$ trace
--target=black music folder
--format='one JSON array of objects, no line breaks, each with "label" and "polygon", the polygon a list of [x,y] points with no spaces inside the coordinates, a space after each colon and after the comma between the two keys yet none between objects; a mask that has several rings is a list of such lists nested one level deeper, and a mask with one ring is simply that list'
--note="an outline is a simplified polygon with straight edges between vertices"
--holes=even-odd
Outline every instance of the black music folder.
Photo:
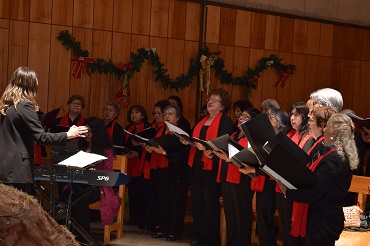
[{"label": "black music folder", "polygon": [[280,132],[264,146],[265,151],[267,154],[263,162],[263,164],[260,168],[273,178],[279,180],[290,189],[301,189],[310,187],[316,181],[316,176],[306,165],[311,160],[309,155],[304,151],[282,132]]},{"label": "black music folder", "polygon": [[370,129],[370,118],[365,118],[365,119],[360,117],[356,115],[351,113],[347,113],[347,114],[352,120],[356,126],[362,130],[365,126],[368,129]]},{"label": "black music folder", "polygon": [[125,146],[115,145],[112,146],[116,149],[119,149],[123,151],[124,154],[129,154],[133,151],[132,150]]},{"label": "black music folder", "polygon": [[155,136],[156,132],[156,131],[154,128],[150,127],[147,128],[146,128],[141,131],[134,133],[134,134],[130,132],[125,129],[124,128],[124,132],[132,137],[136,142],[141,143],[147,143],[147,141]]},{"label": "black music folder", "polygon": [[59,163],[64,160],[74,155],[78,152],[78,143],[76,142],[67,142],[67,144],[63,146],[53,146],[51,149],[51,154],[52,162],[55,164]]},{"label": "black music folder", "polygon": [[237,167],[242,168],[245,166],[241,163],[243,163],[256,168],[260,167],[260,165],[258,159],[254,153],[253,154],[253,149],[245,148],[229,158]]},{"label": "black music folder", "polygon": [[266,113],[264,113],[252,119],[241,124],[241,129],[247,138],[255,153],[258,159],[262,162],[267,157],[267,153],[264,149],[263,146],[274,137],[276,133],[273,127],[270,122],[269,118]]}]

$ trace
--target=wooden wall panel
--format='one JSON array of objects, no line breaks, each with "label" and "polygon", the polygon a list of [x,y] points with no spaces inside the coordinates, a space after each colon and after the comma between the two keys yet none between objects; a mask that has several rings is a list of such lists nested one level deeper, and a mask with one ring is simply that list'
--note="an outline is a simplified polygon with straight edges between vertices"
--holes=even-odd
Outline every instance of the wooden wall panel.
[{"label": "wooden wall panel", "polygon": [[20,20],[29,21],[30,13],[30,0],[12,0],[10,3],[10,19],[16,20]]},{"label": "wooden wall panel", "polygon": [[200,22],[201,16],[201,7],[199,4],[193,3],[188,2],[187,5],[186,9],[185,28],[185,40],[197,41],[199,40],[200,30],[201,20]]},{"label": "wooden wall panel", "polygon": [[[98,76],[98,74],[92,74],[90,77],[84,70],[80,78],[76,78],[71,75],[70,88],[69,95],[75,94],[79,94],[85,97],[86,103],[85,102],[84,114],[86,117],[90,116],[90,107],[89,100],[95,100],[94,95],[90,95],[90,90],[91,81],[94,76]],[[80,40],[82,49],[89,51],[89,57],[101,58],[93,52],[93,29],[77,28],[73,28],[73,34],[77,40]],[[74,64],[71,63],[71,71],[72,71]]]},{"label": "wooden wall panel", "polygon": [[266,16],[265,14],[257,13],[252,13],[251,24],[251,36],[250,47],[253,48],[263,49],[264,48],[265,40],[265,32],[260,30],[265,30],[266,28]]},{"label": "wooden wall panel", "polygon": [[0,59],[0,90],[1,96],[6,87],[10,78],[11,77],[8,77],[8,67],[8,60],[9,54],[8,50],[9,46],[9,30],[5,29],[0,29],[0,57],[6,58],[4,59]]},{"label": "wooden wall panel", "polygon": [[304,87],[304,95],[303,101],[308,100],[309,96],[310,93],[318,89],[318,80],[317,82],[319,75],[319,56],[308,55],[306,56],[305,71],[311,71],[306,73],[305,72]]},{"label": "wooden wall panel", "polygon": [[51,42],[50,63],[49,86],[48,109],[47,111],[57,108],[61,108],[61,113],[60,111],[59,116],[65,115],[67,111],[66,103],[69,97],[70,92],[69,90],[71,78],[71,50],[67,51],[60,41],[56,38],[58,33],[63,30],[69,30],[71,33],[73,28],[69,27],[53,25],[51,31]]},{"label": "wooden wall panel", "polygon": [[[253,105],[257,108],[261,108],[259,107],[262,101],[266,99],[262,93],[262,87],[261,83],[263,83],[263,74],[262,74],[258,81],[257,89],[255,90],[253,90],[252,97],[252,101]],[[264,56],[264,50],[258,49],[250,49],[249,63],[249,67],[250,67],[255,70],[255,66],[260,58]]]},{"label": "wooden wall panel", "polygon": [[[200,108],[196,104],[196,100],[198,91],[197,81],[197,77],[194,77],[193,80],[192,84],[188,87],[180,92],[180,93],[184,108],[183,111],[183,116],[188,119],[192,127],[194,124],[196,119],[199,115]],[[184,51],[184,72],[187,72],[190,66],[190,60],[197,56],[198,50],[198,42],[186,41],[185,40]]]},{"label": "wooden wall panel", "polygon": [[48,100],[49,77],[50,39],[51,30],[51,26],[46,24],[30,23],[29,43],[28,66],[31,68],[37,73],[39,82],[38,93],[38,100],[40,107],[46,113]]},{"label": "wooden wall panel", "polygon": [[[114,10],[113,27],[113,31],[131,33],[132,28],[133,0],[114,0]],[[124,11],[121,10],[126,10]]]},{"label": "wooden wall panel", "polygon": [[[323,56],[330,56],[332,55],[333,45],[332,47],[333,39],[333,25],[332,25],[321,23],[320,26],[321,26],[320,31],[320,52],[319,54]],[[338,42],[337,40],[334,41]]]},{"label": "wooden wall panel", "polygon": [[352,109],[356,112],[364,112],[365,110],[365,104],[368,104],[367,95],[369,94],[365,94],[365,90],[364,89],[366,86],[366,62],[364,61],[355,61],[355,68],[352,86],[353,86],[353,92]]},{"label": "wooden wall panel", "polygon": [[94,12],[93,18],[94,16],[93,23],[94,29],[98,29],[107,30],[111,31],[113,26],[113,12],[114,0],[100,0],[98,1],[94,1],[93,14]]},{"label": "wooden wall panel", "polygon": [[[111,74],[100,74],[96,72],[91,77],[91,84],[89,85],[90,89],[89,93],[90,97],[87,96],[87,105],[89,105],[90,112],[90,116],[96,116],[101,117],[104,115],[102,110],[105,102],[110,100],[110,92]],[[111,50],[111,45],[106,45],[112,43],[112,33],[108,31],[93,30],[93,45],[92,54],[96,57],[103,58],[104,60],[108,60],[112,57]]]},{"label": "wooden wall panel", "polygon": [[[296,75],[292,75],[294,76],[291,76],[286,80],[284,88],[279,87],[277,90],[277,92],[276,99],[282,109],[287,110],[291,109],[290,108],[291,103],[290,96],[292,92],[291,91],[292,78]],[[284,52],[279,52],[279,58],[284,59],[281,61],[285,64],[293,64],[293,60],[292,62],[293,57],[292,53]]]},{"label": "wooden wall panel", "polygon": [[168,37],[171,38],[180,39],[184,39],[185,37],[185,28],[186,22],[185,18],[186,18],[187,5],[185,1],[174,0],[170,0],[169,11],[169,24]]},{"label": "wooden wall panel", "polygon": [[220,35],[220,41],[219,39],[220,44],[229,45],[233,45],[235,44],[236,24],[236,12],[238,12],[234,9],[222,8],[220,14],[220,33],[223,35]]},{"label": "wooden wall panel", "polygon": [[236,15],[236,19],[235,42],[235,46],[249,47],[250,43],[251,31],[250,33],[251,27],[251,16],[252,16],[251,12],[245,11],[237,10]]},{"label": "wooden wall panel", "polygon": [[280,51],[291,52],[293,51],[293,47],[294,29],[294,19],[283,17],[281,17],[280,19],[280,23],[279,42],[279,49]]},{"label": "wooden wall panel", "polygon": [[307,45],[307,21],[299,20],[295,20],[294,23],[294,29],[293,48],[293,52],[300,53],[306,53]]},{"label": "wooden wall panel", "polygon": [[279,39],[280,21],[280,17],[276,16],[267,15],[266,18],[265,40],[265,49],[272,50],[278,50],[279,44]]},{"label": "wooden wall panel", "polygon": [[353,88],[355,69],[355,60],[341,59],[341,68],[340,72],[341,72],[340,76],[339,85],[339,89],[342,93],[343,100],[347,108],[352,108],[353,94]]},{"label": "wooden wall panel", "polygon": [[10,10],[10,0],[4,0],[0,1],[0,18],[4,18],[8,19],[9,18]]},{"label": "wooden wall panel", "polygon": [[319,57],[319,65],[317,83],[317,88],[323,88],[330,87],[331,83],[331,73],[332,59],[328,57]]},{"label": "wooden wall panel", "polygon": [[205,41],[208,43],[213,43],[217,44],[219,43],[219,39],[220,33],[219,34],[220,28],[220,7],[212,6],[207,6],[207,11],[206,30],[206,34]]},{"label": "wooden wall panel", "polygon": [[[147,94],[151,92],[147,91],[148,75],[149,71],[148,66],[149,66],[148,62],[145,62],[142,68],[140,73],[135,73],[134,77],[133,78],[130,82],[131,100],[131,105],[137,104],[141,104],[145,107],[149,104],[146,98],[147,98]],[[136,53],[139,48],[148,47],[149,47],[149,38],[148,36],[136,35],[132,35],[131,47],[131,51]]]},{"label": "wooden wall panel", "polygon": [[29,23],[21,21],[10,21],[9,44],[9,53],[10,54],[8,61],[8,78],[13,74],[14,70],[20,66],[27,66],[28,51],[29,39],[28,35],[29,33]]},{"label": "wooden wall panel", "polygon": [[298,101],[305,101],[309,98],[308,97],[307,93],[304,92],[305,74],[306,74],[305,67],[306,66],[305,55],[299,54],[293,54],[292,63],[296,65],[296,71],[294,75],[292,76],[290,86],[291,89],[290,100],[291,103]]},{"label": "wooden wall panel", "polygon": [[151,16],[150,17],[151,11],[151,7],[150,9],[151,4],[151,0],[142,0],[140,1],[133,1],[132,20],[132,33],[135,34],[149,35],[150,28],[150,24]]},{"label": "wooden wall panel", "polygon": [[[146,98],[147,104],[145,105],[148,111],[148,116],[150,120],[154,120],[153,116],[149,114],[154,109],[154,105],[157,101],[165,99],[165,92],[161,85],[161,81],[154,81],[155,77],[154,68],[149,61],[148,64],[148,75],[146,93]],[[173,54],[176,54],[168,52],[167,43],[168,39],[164,38],[156,37],[150,37],[150,47],[155,48],[158,53],[160,57],[162,62],[168,70],[168,74],[178,75],[172,69],[169,65],[170,65],[167,58],[168,54],[170,54],[180,61],[179,56]],[[173,61],[173,58],[170,59]],[[169,89],[166,90],[169,91]],[[178,54],[180,53],[175,53]]]},{"label": "wooden wall panel", "polygon": [[74,0],[73,24],[74,27],[91,28],[93,27],[94,7],[94,0]]},{"label": "wooden wall panel", "polygon": [[320,27],[321,27],[320,23],[308,21],[307,24],[307,51],[306,49],[307,54],[318,55],[320,54],[320,36],[321,32]]},{"label": "wooden wall panel", "polygon": [[168,31],[169,10],[169,2],[167,1],[164,2],[160,0],[153,0],[152,3],[151,13],[150,28],[150,35],[152,36],[167,37]]},{"label": "wooden wall panel", "polygon": [[[244,76],[249,65],[253,70],[259,59],[272,53],[278,54],[284,64],[294,64],[297,68],[294,75],[287,80],[284,88],[272,87],[277,75],[275,69],[264,71],[261,75],[257,90],[253,90],[253,102],[258,109],[260,102],[269,97],[275,98],[286,110],[294,100],[306,100],[311,92],[319,88],[330,87],[341,91],[345,99],[345,106],[354,107],[359,115],[364,115],[370,111],[364,96],[370,93],[370,63],[369,30],[337,25],[319,23],[240,10],[229,9],[207,5],[206,12],[205,34],[200,34],[201,4],[179,0],[105,0],[101,1],[89,0],[13,0],[2,0],[0,4],[0,90],[5,87],[14,69],[21,65],[32,66],[40,75],[40,82],[48,81],[47,87],[40,86],[40,104],[44,111],[62,107],[61,115],[66,113],[66,101],[72,93],[79,93],[86,97],[87,105],[84,111],[85,116],[96,115],[101,116],[103,103],[113,98],[117,88],[117,80],[114,76],[95,74],[88,76],[84,71],[80,80],[70,76],[73,66],[71,62],[72,52],[66,50],[56,38],[58,31],[69,29],[83,48],[89,51],[91,57],[109,59],[116,65],[120,62],[126,63],[130,62],[130,52],[137,52],[138,48],[154,47],[172,78],[188,71],[190,59],[196,57],[201,36],[203,35],[209,48],[213,52],[221,51],[220,55],[225,61],[226,69],[233,72],[233,76]],[[192,123],[196,119],[200,105],[206,102],[207,95],[198,91],[198,77],[194,77],[193,84],[183,90],[164,90],[159,81],[154,81],[153,67],[146,61],[140,73],[136,73],[130,82],[131,96],[131,104],[141,104],[151,112],[154,103],[172,94],[180,96],[184,103],[184,114]],[[214,69],[211,69],[211,89],[221,87],[226,89],[231,93],[233,100],[244,98],[245,88],[237,86],[223,85],[215,77]],[[123,108],[118,120],[125,126],[127,108]],[[202,99],[197,106],[197,95]]]},{"label": "wooden wall panel", "polygon": [[[370,62],[366,62],[366,82],[364,90],[366,95],[370,95]],[[367,100],[368,97],[366,96],[365,101],[365,108],[362,112],[360,111],[359,111],[355,113],[363,117],[369,117],[370,113],[370,106]]]},{"label": "wooden wall panel", "polygon": [[[274,69],[270,69],[263,71],[262,76],[263,74],[261,86],[262,91],[262,95],[266,98],[276,98],[277,88],[273,86],[276,80],[277,76],[277,71]],[[277,53],[271,50],[264,50],[264,55],[262,56],[266,57],[270,56],[272,54],[278,55]]]},{"label": "wooden wall panel", "polygon": [[52,3],[52,1],[48,0],[34,0],[30,2],[30,21],[35,22],[47,23],[51,23]]},{"label": "wooden wall panel", "polygon": [[72,26],[73,14],[73,9],[74,7],[73,0],[53,0],[52,9],[52,23],[56,25]]}]

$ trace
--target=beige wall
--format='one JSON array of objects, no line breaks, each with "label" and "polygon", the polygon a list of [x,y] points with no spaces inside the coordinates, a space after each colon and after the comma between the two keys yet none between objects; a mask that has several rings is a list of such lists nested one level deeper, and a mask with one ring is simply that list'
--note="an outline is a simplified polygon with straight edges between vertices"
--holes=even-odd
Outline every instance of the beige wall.
[{"label": "beige wall", "polygon": [[370,27],[370,14],[369,16],[370,2],[366,0],[291,0],[212,0],[204,2],[209,2],[217,4],[226,4],[241,8],[247,8],[251,10],[268,11],[272,13],[282,14],[286,14],[299,17],[303,17],[342,23],[357,25],[366,27]]}]

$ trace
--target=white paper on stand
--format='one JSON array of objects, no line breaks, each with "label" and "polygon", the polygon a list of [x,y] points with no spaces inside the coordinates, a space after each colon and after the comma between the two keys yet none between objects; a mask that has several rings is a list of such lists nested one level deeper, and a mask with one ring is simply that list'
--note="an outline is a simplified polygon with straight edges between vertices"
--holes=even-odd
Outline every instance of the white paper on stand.
[{"label": "white paper on stand", "polygon": [[107,159],[107,157],[100,155],[92,153],[88,153],[83,151],[79,151],[79,152],[72,156],[58,163],[59,165],[63,165],[67,166],[76,167],[82,168],[87,166],[93,163]]}]

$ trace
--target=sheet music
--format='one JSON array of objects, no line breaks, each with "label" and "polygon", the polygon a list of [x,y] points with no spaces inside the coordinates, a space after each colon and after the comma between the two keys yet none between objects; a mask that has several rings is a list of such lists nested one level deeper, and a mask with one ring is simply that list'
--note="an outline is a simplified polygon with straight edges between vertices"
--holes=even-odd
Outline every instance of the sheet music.
[{"label": "sheet music", "polygon": [[189,137],[189,134],[184,131],[180,128],[166,121],[165,122],[168,128],[171,132],[176,132],[176,133],[185,135],[185,136]]},{"label": "sheet music", "polygon": [[266,165],[264,165],[260,168],[262,169],[269,175],[273,177],[274,179],[279,180],[289,189],[292,189],[297,190],[297,188],[290,183],[281,176],[274,171]]},{"label": "sheet music", "polygon": [[93,163],[103,160],[107,159],[107,157],[100,155],[92,153],[88,153],[83,151],[79,151],[78,153],[58,163],[59,165],[63,165],[73,167],[77,167],[82,168],[87,166]]}]

